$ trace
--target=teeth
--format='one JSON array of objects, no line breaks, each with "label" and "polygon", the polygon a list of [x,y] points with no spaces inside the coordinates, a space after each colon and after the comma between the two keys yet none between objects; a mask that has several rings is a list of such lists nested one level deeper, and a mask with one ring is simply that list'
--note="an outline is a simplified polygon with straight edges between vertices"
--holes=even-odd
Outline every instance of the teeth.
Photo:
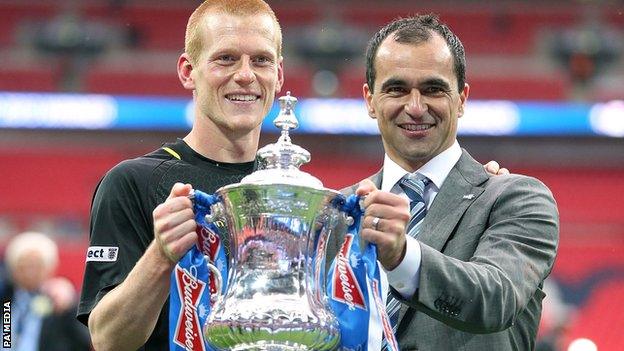
[{"label": "teeth", "polygon": [[420,125],[407,124],[409,125],[402,125],[402,128],[407,130],[410,131],[417,131],[426,130],[431,128],[431,125],[424,125],[418,124]]},{"label": "teeth", "polygon": [[229,100],[238,101],[255,101],[257,98],[257,96],[255,95],[235,94],[230,94],[226,96]]}]

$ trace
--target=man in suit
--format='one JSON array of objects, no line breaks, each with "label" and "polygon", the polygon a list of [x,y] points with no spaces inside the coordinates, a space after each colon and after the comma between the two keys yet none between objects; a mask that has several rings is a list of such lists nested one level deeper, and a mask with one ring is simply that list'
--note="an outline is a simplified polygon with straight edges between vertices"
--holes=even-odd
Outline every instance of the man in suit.
[{"label": "man in suit", "polygon": [[387,273],[391,292],[388,298],[389,315],[394,324],[400,347],[404,350],[530,350],[534,348],[544,294],[542,290],[543,282],[552,269],[558,244],[558,212],[551,192],[537,179],[519,175],[490,175],[456,141],[458,119],[463,115],[470,88],[465,81],[465,53],[460,40],[432,14],[396,20],[378,31],[370,41],[367,51],[367,79],[363,92],[370,117],[377,120],[385,151],[384,165],[381,171],[348,190],[366,196],[364,217],[362,223],[362,238],[377,244],[378,258]]}]

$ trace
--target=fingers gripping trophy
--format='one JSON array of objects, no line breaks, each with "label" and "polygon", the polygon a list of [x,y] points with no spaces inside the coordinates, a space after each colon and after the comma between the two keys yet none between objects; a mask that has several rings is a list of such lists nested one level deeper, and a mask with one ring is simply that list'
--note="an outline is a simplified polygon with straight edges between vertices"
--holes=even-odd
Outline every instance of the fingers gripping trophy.
[{"label": "fingers gripping trophy", "polygon": [[[325,248],[329,236],[353,223],[353,219],[344,209],[345,198],[337,191],[324,188],[320,180],[300,170],[299,166],[310,161],[309,152],[291,142],[289,131],[299,126],[293,110],[297,99],[289,93],[280,98],[280,113],[273,123],[282,131],[278,141],[259,150],[259,169],[246,177],[239,183],[222,187],[212,196],[213,202],[209,208],[208,221],[224,220],[227,224],[229,249],[227,277],[222,280],[226,285],[217,296],[204,328],[204,335],[208,345],[219,350],[335,350],[340,342],[340,331],[337,319],[329,308],[325,290]],[[195,191],[195,201],[201,201],[202,192]],[[212,273],[218,273],[218,269],[212,269]]]}]

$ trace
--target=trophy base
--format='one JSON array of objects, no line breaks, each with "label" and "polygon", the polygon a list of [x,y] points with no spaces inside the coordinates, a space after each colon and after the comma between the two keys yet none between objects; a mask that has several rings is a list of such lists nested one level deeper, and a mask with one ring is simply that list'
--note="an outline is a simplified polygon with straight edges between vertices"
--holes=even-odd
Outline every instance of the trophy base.
[{"label": "trophy base", "polygon": [[336,350],[340,339],[339,330],[332,328],[279,328],[271,330],[267,328],[253,328],[241,326],[226,325],[218,323],[214,323],[207,326],[205,332],[206,339],[211,346],[217,350],[242,351],[246,350],[263,351],[329,351]]},{"label": "trophy base", "polygon": [[235,347],[231,348],[231,351],[293,351],[308,351],[313,349],[294,343],[290,344],[286,343],[273,343],[264,341],[260,341],[252,344],[242,344]]}]

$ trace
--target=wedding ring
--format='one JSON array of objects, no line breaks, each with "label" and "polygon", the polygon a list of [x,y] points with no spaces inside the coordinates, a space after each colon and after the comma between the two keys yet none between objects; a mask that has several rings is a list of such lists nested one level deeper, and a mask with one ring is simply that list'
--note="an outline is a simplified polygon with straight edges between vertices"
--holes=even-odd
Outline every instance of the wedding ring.
[{"label": "wedding ring", "polygon": [[374,217],[372,222],[373,228],[373,229],[377,231],[378,230],[378,226],[380,221],[380,218],[378,217]]}]

